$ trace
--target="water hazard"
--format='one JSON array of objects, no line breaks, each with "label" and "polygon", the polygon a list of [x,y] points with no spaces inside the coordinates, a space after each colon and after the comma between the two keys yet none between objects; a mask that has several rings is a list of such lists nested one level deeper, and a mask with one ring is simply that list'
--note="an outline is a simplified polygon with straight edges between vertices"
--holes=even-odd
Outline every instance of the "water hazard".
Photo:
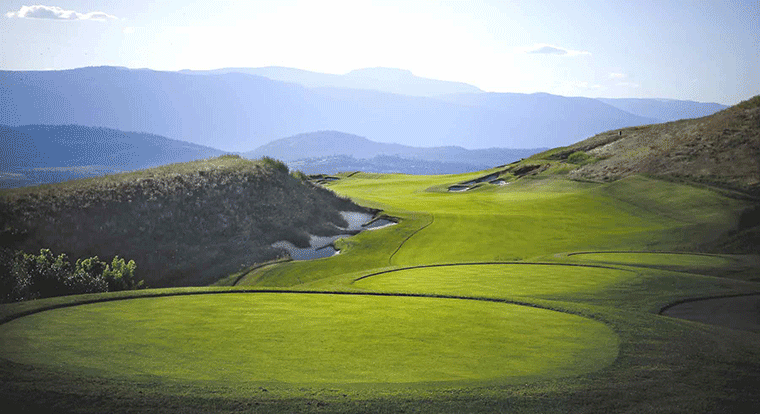
[{"label": "water hazard", "polygon": [[293,260],[308,260],[334,256],[340,252],[332,245],[337,239],[348,237],[365,230],[373,230],[386,227],[396,223],[385,219],[378,219],[373,221],[373,215],[368,213],[354,212],[345,212],[339,212],[349,225],[340,229],[347,233],[331,236],[320,236],[310,235],[310,242],[309,247],[300,248],[287,241],[279,241],[272,244],[272,247],[279,248],[287,251],[290,256]]}]

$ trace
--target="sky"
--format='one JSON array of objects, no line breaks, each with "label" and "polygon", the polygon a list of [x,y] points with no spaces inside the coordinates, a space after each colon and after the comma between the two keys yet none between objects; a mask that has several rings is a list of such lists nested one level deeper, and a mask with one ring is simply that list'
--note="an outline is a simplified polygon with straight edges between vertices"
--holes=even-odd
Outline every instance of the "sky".
[{"label": "sky", "polygon": [[166,70],[283,66],[339,75],[362,67],[392,67],[410,70],[417,76],[468,83],[490,92],[549,93],[567,96],[682,99],[731,105],[760,94],[760,0],[749,1],[664,1],[571,1],[567,0],[525,1],[479,1],[365,0],[333,1],[134,0],[117,2],[98,0],[41,0],[42,4],[11,0],[0,2],[0,70],[48,70],[107,65]]}]

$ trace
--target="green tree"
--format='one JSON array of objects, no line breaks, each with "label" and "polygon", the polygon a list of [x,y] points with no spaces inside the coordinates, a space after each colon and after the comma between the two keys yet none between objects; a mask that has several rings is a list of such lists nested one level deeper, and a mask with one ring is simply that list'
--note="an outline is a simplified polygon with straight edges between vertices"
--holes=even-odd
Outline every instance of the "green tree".
[{"label": "green tree", "polygon": [[264,165],[276,170],[286,173],[290,172],[289,171],[289,167],[283,162],[279,160],[266,156],[262,158],[261,157],[261,161]]},{"label": "green tree", "polygon": [[29,279],[31,296],[44,298],[66,294],[69,290],[66,284],[66,280],[72,272],[72,267],[66,255],[62,254],[56,257],[49,249],[41,249],[38,256],[30,254],[23,254],[20,265],[19,271],[25,273],[21,278],[26,277]]},{"label": "green tree", "polygon": [[144,280],[137,281],[135,277],[136,263],[132,260],[127,262],[116,255],[109,266],[107,264],[103,272],[103,276],[108,286],[108,291],[114,291],[136,289],[144,286]]},{"label": "green tree", "polygon": [[103,292],[108,291],[108,285],[104,277],[104,273],[107,267],[106,263],[99,260],[97,256],[85,259],[78,259],[75,265],[75,269],[65,281],[68,294],[74,294]]},{"label": "green tree", "polygon": [[39,255],[27,254],[20,251],[15,252],[6,248],[0,248],[0,303],[73,294],[80,294],[143,288],[143,280],[137,281],[135,274],[137,266],[133,260],[127,261],[116,256],[109,265],[96,256],[84,259],[78,259],[73,266],[65,254],[56,256],[48,249],[41,249]]}]

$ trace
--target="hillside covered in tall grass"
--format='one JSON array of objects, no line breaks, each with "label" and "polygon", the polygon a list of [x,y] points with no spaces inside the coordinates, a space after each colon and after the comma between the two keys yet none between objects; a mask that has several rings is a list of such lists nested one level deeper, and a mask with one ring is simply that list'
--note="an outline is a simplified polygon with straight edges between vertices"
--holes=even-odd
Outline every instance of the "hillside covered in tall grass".
[{"label": "hillside covered in tall grass", "polygon": [[310,235],[334,235],[339,233],[338,227],[346,224],[339,211],[365,211],[349,200],[290,174],[284,164],[271,159],[251,161],[234,156],[223,157],[89,179],[10,190],[0,192],[0,227],[3,247],[31,252],[46,248],[73,258],[96,256],[107,259],[117,255],[135,260],[139,278],[151,287],[206,285],[245,266],[277,258],[284,253],[270,246],[275,241],[286,240],[302,247],[308,246]]}]

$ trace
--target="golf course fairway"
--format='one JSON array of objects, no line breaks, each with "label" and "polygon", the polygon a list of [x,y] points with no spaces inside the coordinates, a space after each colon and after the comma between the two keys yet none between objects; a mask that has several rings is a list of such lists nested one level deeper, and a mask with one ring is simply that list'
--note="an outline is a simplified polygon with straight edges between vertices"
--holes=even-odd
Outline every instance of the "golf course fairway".
[{"label": "golf course fairway", "polygon": [[695,298],[742,297],[759,293],[757,256],[704,248],[725,235],[737,235],[738,217],[753,208],[752,202],[707,187],[637,175],[606,183],[572,181],[558,174],[519,178],[506,176],[504,185],[481,183],[465,192],[448,192],[450,186],[495,173],[496,169],[467,174],[434,176],[356,173],[338,174],[326,187],[398,223],[334,241],[338,255],[312,260],[281,260],[244,267],[211,286],[140,290],[58,297],[0,305],[1,394],[22,409],[52,407],[51,412],[163,412],[204,413],[382,412],[477,413],[757,412],[759,407],[760,355],[757,332],[669,317],[660,310]]},{"label": "golf course fairway", "polygon": [[647,252],[590,252],[586,253],[573,253],[570,257],[592,262],[609,263],[628,265],[657,266],[686,266],[708,268],[718,268],[726,266],[731,262],[728,258],[713,255],[699,254]]},{"label": "golf course fairway", "polygon": [[445,298],[287,293],[231,293],[225,294],[143,298],[96,303],[50,310],[22,317],[0,326],[0,342],[5,358],[18,363],[58,367],[101,377],[137,381],[160,377],[183,381],[214,381],[226,384],[275,383],[307,384],[400,383],[507,380],[519,382],[581,374],[610,365],[617,355],[617,335],[604,323],[574,315],[507,303]]},{"label": "golf course fairway", "polygon": [[394,270],[361,278],[355,281],[354,285],[361,288],[380,291],[399,292],[407,291],[430,294],[466,294],[479,297],[539,296],[582,291],[594,291],[635,276],[635,273],[617,269],[585,266],[570,266],[539,264],[462,264],[449,266],[435,266]]}]

